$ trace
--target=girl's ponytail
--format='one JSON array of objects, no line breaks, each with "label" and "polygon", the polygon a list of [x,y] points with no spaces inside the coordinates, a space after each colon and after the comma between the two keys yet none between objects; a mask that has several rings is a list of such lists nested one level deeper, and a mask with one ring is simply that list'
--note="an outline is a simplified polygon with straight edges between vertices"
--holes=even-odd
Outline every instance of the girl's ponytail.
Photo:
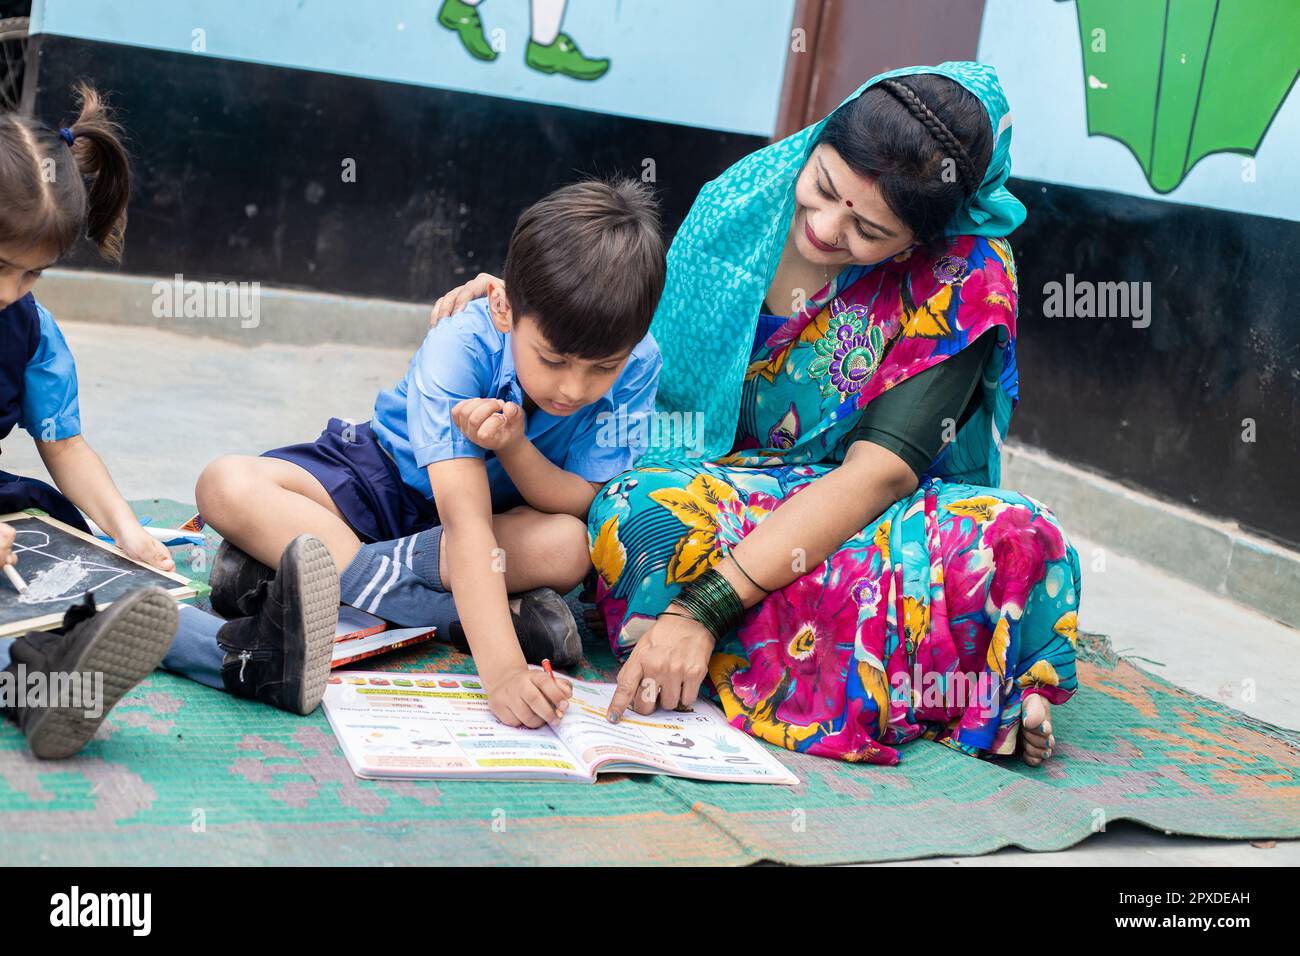
[{"label": "girl's ponytail", "polygon": [[121,141],[121,128],[114,120],[105,102],[89,84],[81,83],[75,88],[80,113],[69,128],[72,141],[70,147],[81,175],[91,180],[86,208],[85,233],[107,260],[120,263],[123,251],[127,212],[132,180],[128,155]]}]

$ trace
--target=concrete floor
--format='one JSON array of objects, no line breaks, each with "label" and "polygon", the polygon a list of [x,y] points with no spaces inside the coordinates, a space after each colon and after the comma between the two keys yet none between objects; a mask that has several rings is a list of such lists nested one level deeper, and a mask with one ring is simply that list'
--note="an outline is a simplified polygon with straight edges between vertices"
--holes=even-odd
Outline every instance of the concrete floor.
[{"label": "concrete floor", "polygon": [[[221,453],[255,454],[271,447],[315,438],[330,416],[367,420],[377,392],[399,380],[410,358],[407,351],[328,344],[309,346],[266,345],[251,349],[215,340],[139,328],[68,322],[61,325],[78,361],[84,434],[105,460],[126,498],[164,497],[192,502],[194,481],[204,464]],[[1075,539],[1086,574],[1080,627],[1109,635],[1116,649],[1179,685],[1275,724],[1300,727],[1300,633],[1109,550],[1102,569],[1094,566],[1101,544]],[[1169,837],[1123,823],[1063,853],[1033,854],[1011,849],[980,858],[944,858],[920,862],[926,865],[1295,865],[1300,862],[1300,840],[1263,850],[1242,842]],[[4,443],[3,468],[11,472],[46,477],[32,443],[16,432]]]}]

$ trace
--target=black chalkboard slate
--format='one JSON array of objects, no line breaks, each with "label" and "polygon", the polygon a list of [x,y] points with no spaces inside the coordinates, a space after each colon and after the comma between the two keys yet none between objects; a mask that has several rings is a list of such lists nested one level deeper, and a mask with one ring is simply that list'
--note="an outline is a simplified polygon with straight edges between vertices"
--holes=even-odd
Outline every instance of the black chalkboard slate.
[{"label": "black chalkboard slate", "polygon": [[114,547],[48,516],[19,513],[0,516],[0,521],[11,526],[17,534],[12,548],[19,558],[16,568],[28,585],[28,592],[21,596],[6,576],[0,575],[0,637],[59,625],[67,608],[81,601],[86,593],[94,593],[98,607],[104,607],[132,590],[151,585],[161,586],[180,600],[196,594],[187,579],[177,574],[163,572],[133,560]]}]

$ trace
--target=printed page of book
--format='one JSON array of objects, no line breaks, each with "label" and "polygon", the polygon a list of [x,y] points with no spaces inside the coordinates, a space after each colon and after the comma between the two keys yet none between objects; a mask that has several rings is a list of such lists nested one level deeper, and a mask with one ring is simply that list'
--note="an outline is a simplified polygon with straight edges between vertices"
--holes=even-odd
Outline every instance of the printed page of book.
[{"label": "printed page of book", "polygon": [[726,722],[725,716],[711,703],[700,698],[694,705],[694,713],[658,710],[647,717],[628,710],[618,724],[611,724],[605,716],[616,686],[612,684],[588,682],[569,678],[574,688],[574,697],[555,734],[581,762],[596,771],[653,772],[716,781],[797,785],[799,779],[763,748],[758,741]]},{"label": "printed page of book", "polygon": [[474,675],[345,671],[332,676],[323,699],[324,710],[356,775],[365,778],[457,778],[593,780],[591,774],[547,726],[537,729],[506,727],[491,714],[482,682]]}]

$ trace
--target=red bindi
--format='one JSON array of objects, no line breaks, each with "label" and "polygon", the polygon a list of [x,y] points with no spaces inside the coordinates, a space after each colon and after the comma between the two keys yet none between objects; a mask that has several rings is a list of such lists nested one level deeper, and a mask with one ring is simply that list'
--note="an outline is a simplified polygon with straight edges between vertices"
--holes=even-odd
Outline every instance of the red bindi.
[{"label": "red bindi", "polygon": [[846,204],[849,208],[853,208],[853,204],[851,200],[846,200]]}]

